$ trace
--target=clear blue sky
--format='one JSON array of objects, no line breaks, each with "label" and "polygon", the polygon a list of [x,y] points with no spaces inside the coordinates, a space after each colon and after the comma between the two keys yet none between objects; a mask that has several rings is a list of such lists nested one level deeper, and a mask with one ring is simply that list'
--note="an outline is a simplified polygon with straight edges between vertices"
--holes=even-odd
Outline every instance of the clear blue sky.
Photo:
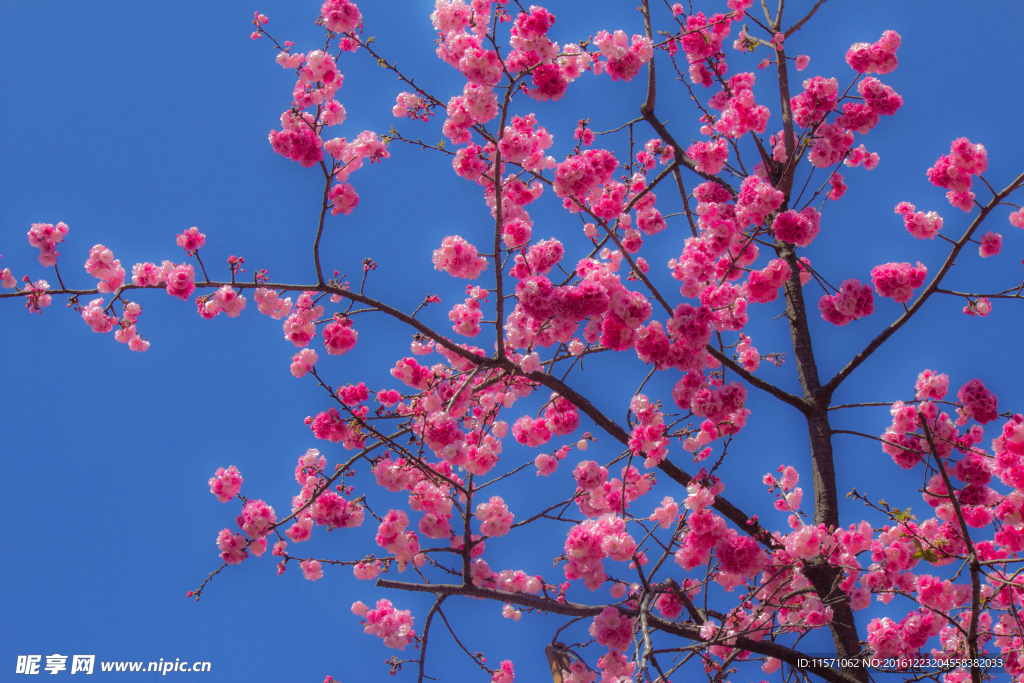
[{"label": "clear blue sky", "polygon": [[[245,478],[243,492],[287,513],[296,487],[291,473],[297,457],[316,443],[302,419],[328,406],[310,381],[295,380],[287,369],[294,347],[283,339],[279,323],[257,313],[253,300],[239,319],[200,320],[193,305],[147,292],[138,329],[153,343],[147,354],[133,354],[108,335],[96,335],[59,300],[40,317],[7,300],[0,308],[0,449],[4,458],[0,505],[8,530],[0,573],[6,593],[0,640],[0,678],[8,680],[17,654],[95,654],[98,660],[209,659],[208,681],[321,680],[328,673],[349,682],[386,679],[383,660],[396,653],[362,632],[350,602],[388,597],[423,623],[431,597],[385,593],[329,567],[323,581],[306,582],[295,565],[279,578],[269,555],[224,570],[197,604],[184,595],[219,565],[214,536],[232,522],[238,506],[218,504],[205,485],[217,466],[237,465]],[[31,223],[65,221],[72,231],[60,250],[65,282],[92,286],[81,266],[91,245],[105,243],[124,264],[182,258],[173,236],[193,225],[207,234],[204,263],[223,275],[228,254],[244,256],[248,270],[267,267],[275,281],[313,281],[310,252],[323,180],[272,152],[265,136],[289,103],[294,77],[274,63],[270,42],[249,40],[254,8],[270,16],[269,30],[306,52],[321,41],[316,2],[77,3],[46,0],[2,0],[0,14],[3,162],[0,166],[0,268],[51,280],[24,236]],[[911,239],[892,209],[902,199],[943,213],[946,234],[957,235],[967,222],[925,178],[924,171],[960,135],[988,146],[992,184],[1003,185],[1022,169],[1022,67],[1018,34],[1024,10],[1018,2],[979,0],[966,9],[927,1],[830,3],[786,47],[813,59],[801,76],[852,77],[842,58],[850,43],[877,40],[885,28],[901,32],[900,69],[882,79],[904,96],[905,107],[864,140],[883,160],[876,171],[847,170],[848,196],[827,209],[809,257],[832,280],[861,279],[879,262],[920,260],[937,268],[946,247]],[[358,274],[362,257],[378,261],[371,294],[409,311],[429,292],[445,299],[427,317],[448,330],[447,311],[465,285],[432,270],[428,252],[453,232],[485,245],[489,216],[476,187],[453,175],[446,160],[394,143],[390,160],[354,174],[362,202],[352,217],[329,219],[323,250],[326,269]],[[949,373],[955,387],[977,375],[999,396],[1001,409],[1021,408],[1020,371],[1004,354],[1020,344],[1019,308],[998,301],[988,320],[962,316],[962,302],[938,298],[888,348],[860,369],[836,397],[837,402],[908,399],[917,373],[926,367]],[[750,390],[751,419],[726,467],[727,496],[782,527],[758,479],[783,462],[800,468],[811,496],[803,420]],[[444,101],[461,89],[459,75],[434,57],[428,0],[360,4],[375,45]],[[517,624],[500,619],[500,605],[463,601],[448,608],[471,650],[484,650],[492,666],[511,657],[521,681],[545,680],[542,649],[558,621],[527,616]],[[557,103],[516,102],[516,113],[534,112],[555,137],[554,157],[568,153],[575,120],[590,116],[599,130],[635,117],[643,94],[642,78],[628,85],[586,75]],[[441,125],[394,120],[389,112],[402,86],[362,53],[343,56],[345,136],[397,127],[411,136],[439,142]],[[361,322],[356,351],[321,363],[333,383],[393,387],[386,370],[407,351],[411,334],[382,319]],[[856,488],[896,504],[922,506],[915,487],[873,443],[839,440],[836,451],[841,493]],[[551,36],[567,44],[607,28],[643,33],[636,2],[547,4],[558,18]],[[1024,235],[1000,214],[989,228],[1004,233],[1003,254],[981,264],[975,250],[965,251],[951,283],[990,290],[1019,282]],[[819,363],[828,377],[896,315],[900,307],[883,299],[874,315],[840,330],[815,320]],[[549,526],[544,538],[511,537],[487,546],[491,568],[520,568],[558,580],[548,561],[559,553],[565,530]],[[575,384],[612,415],[622,415],[645,367],[619,356],[615,365],[596,363]],[[483,680],[440,629],[434,635],[428,673],[446,680]],[[696,118],[679,87],[663,79],[658,110],[679,139],[700,138]],[[305,550],[321,558],[373,552],[370,522],[359,532],[318,533]],[[548,193],[535,211],[534,237],[557,236],[571,246],[581,244],[578,227]],[[565,463],[559,479],[503,492],[516,516],[531,514],[567,486]],[[759,324],[748,329],[762,353],[788,350],[788,333],[771,306],[758,308]],[[840,416],[835,425],[879,434],[889,421],[885,408]],[[678,255],[688,230],[678,219],[653,242],[665,260]],[[791,363],[759,373],[786,388],[795,387],[794,368]],[[759,100],[772,108],[770,131],[780,126],[778,108],[759,72]],[[753,69],[760,58],[729,54],[733,72]],[[508,446],[502,463],[513,466],[534,455]],[[674,377],[653,381],[648,392],[666,399]],[[601,460],[617,450],[606,437],[587,456]],[[640,505],[680,493],[667,484]],[[603,592],[576,591],[573,600],[607,599]],[[647,255],[661,282],[668,282],[661,259]],[[788,3],[791,18],[812,3]],[[675,445],[670,456],[687,466],[687,456]],[[704,11],[724,10],[724,2],[710,2]]]}]

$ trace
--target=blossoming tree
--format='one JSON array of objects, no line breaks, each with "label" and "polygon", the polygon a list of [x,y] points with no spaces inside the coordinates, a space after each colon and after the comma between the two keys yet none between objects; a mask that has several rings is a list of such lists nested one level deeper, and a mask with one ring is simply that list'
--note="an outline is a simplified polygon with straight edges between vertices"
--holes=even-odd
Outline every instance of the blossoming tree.
[{"label": "blossoming tree", "polygon": [[[999,255],[1006,227],[1024,227],[1024,211],[1012,201],[1024,177],[987,178],[989,153],[981,142],[957,137],[919,180],[946,191],[926,207],[900,201],[892,218],[910,240],[942,240],[948,248],[937,262],[883,262],[857,277],[818,271],[806,254],[859,175],[881,164],[863,138],[898,114],[904,100],[883,79],[897,67],[901,37],[890,29],[845,49],[846,72],[800,79],[811,57],[789,52],[790,38],[811,25],[824,0],[799,12],[736,0],[703,9],[641,3],[634,27],[554,41],[555,13],[498,0],[438,0],[430,19],[439,36],[436,54],[459,79],[457,94],[432,90],[376,49],[356,3],[327,0],[319,10],[324,41],[301,52],[256,13],[253,34],[297,80],[268,144],[322,185],[307,283],[285,283],[231,255],[223,271],[204,263],[206,235],[195,226],[178,234],[176,256],[126,267],[109,244],[89,248],[82,273],[58,268],[74,234],[66,224],[33,223],[27,235],[47,278],[2,271],[3,296],[38,314],[63,298],[95,333],[107,334],[133,351],[149,351],[143,307],[158,291],[195,304],[202,319],[257,313],[279,321],[294,351],[289,371],[321,392],[323,409],[305,420],[315,446],[298,455],[292,501],[264,501],[229,461],[211,475],[209,491],[238,514],[215,538],[220,564],[187,595],[210,600],[210,579],[270,552],[280,574],[292,566],[311,582],[343,570],[378,587],[375,605],[351,604],[366,633],[400,652],[389,661],[393,672],[407,665],[421,681],[431,675],[430,646],[446,632],[493,683],[513,681],[515,658],[494,664],[444,616],[467,597],[495,602],[494,617],[553,624],[547,653],[553,679],[566,683],[775,676],[861,682],[884,671],[908,680],[978,681],[1007,675],[1023,681],[1024,415],[1003,411],[981,377],[952,381],[942,370],[922,367],[905,400],[890,402],[891,419],[862,433],[833,427],[834,411],[884,403],[835,404],[834,394],[861,366],[940,296],[962,298],[966,316],[989,316],[994,300],[1020,298],[1021,284],[996,292],[952,290],[946,281],[955,263]],[[359,214],[361,174],[398,145],[423,148],[424,162],[456,175],[481,195],[492,220],[442,238],[430,257],[436,270],[468,283],[454,304],[424,289],[419,307],[407,311],[374,294],[374,261],[363,260],[358,286],[330,268],[321,238]],[[584,79],[598,79],[609,93],[635,78],[647,84],[636,118],[603,132],[580,118],[572,140],[556,140],[545,126],[546,110]],[[749,392],[758,392],[798,413],[806,424],[810,472],[761,457],[743,439]],[[368,55],[402,84],[391,113],[404,121],[344,137],[343,64]],[[840,434],[866,438],[892,469],[914,473],[901,507],[923,499],[917,514],[871,497],[837,477],[833,447]],[[332,362],[373,339],[380,316],[399,322],[412,335],[410,354],[394,359],[389,386],[374,389],[364,368]],[[872,326],[873,338],[829,378],[814,359],[819,318],[834,327]],[[561,547],[552,569],[537,574],[489,560],[488,545],[555,536]],[[760,519],[731,497],[721,469],[726,461],[763,469],[764,497],[773,501],[778,519]],[[647,376],[635,391],[609,399],[579,389],[595,366],[641,368]],[[539,477],[556,481],[562,494],[539,509],[511,509],[505,499]],[[576,239],[559,241],[531,218],[545,202],[559,208]],[[667,122],[659,102],[669,88],[684,89],[693,103],[688,118]],[[757,333],[774,325],[788,328],[791,348],[759,352]],[[408,592],[434,595],[433,607],[419,615],[401,605]],[[305,552],[309,539],[334,530],[329,558]],[[405,124],[439,128],[448,143],[422,142]],[[868,507],[862,519],[840,514],[844,494]],[[445,307],[450,326],[431,325],[424,311]],[[660,232],[674,237],[672,254],[651,247]],[[751,53],[761,60],[753,72],[729,67]],[[803,646],[827,633],[831,654]],[[797,391],[774,379],[788,372]]]}]

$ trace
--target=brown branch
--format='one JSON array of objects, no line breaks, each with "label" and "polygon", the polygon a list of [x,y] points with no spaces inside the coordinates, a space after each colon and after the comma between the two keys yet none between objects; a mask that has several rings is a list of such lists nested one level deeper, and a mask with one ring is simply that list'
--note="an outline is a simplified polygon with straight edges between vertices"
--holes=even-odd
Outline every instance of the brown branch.
[{"label": "brown branch", "polygon": [[1001,201],[1024,183],[1024,173],[1022,173],[986,205],[967,229],[963,236],[956,243],[937,274],[910,308],[876,337],[824,386],[823,390],[830,396],[840,384],[884,343],[903,326],[922,308],[924,304],[938,289],[939,285],[954,264],[956,258],[988,215]]}]

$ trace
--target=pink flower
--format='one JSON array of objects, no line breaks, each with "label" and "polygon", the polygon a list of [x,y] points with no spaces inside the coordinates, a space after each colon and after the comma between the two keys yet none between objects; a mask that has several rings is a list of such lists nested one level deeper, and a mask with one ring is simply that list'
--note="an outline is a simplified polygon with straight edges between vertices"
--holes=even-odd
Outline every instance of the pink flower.
[{"label": "pink flower", "polygon": [[95,245],[90,251],[89,257],[85,264],[85,270],[101,281],[96,288],[103,293],[114,292],[124,284],[126,274],[119,260],[114,259],[112,252],[103,245]]},{"label": "pink flower", "polygon": [[957,398],[963,406],[961,414],[968,418],[972,418],[980,424],[986,424],[998,418],[997,397],[989,391],[979,379],[973,379],[958,389]]},{"label": "pink flower", "polygon": [[49,224],[32,224],[28,234],[29,244],[41,250],[38,259],[40,264],[47,267],[55,265],[59,254],[56,250],[57,243],[63,241],[69,230],[68,226],[60,221],[56,226]]},{"label": "pink flower", "polygon": [[285,532],[290,540],[297,543],[311,539],[311,532],[313,525],[313,520],[307,516],[299,519]]},{"label": "pink flower", "polygon": [[907,229],[912,235],[919,239],[933,239],[943,225],[943,218],[933,211],[927,213],[921,212],[915,212],[916,207],[908,202],[900,202],[895,209],[895,213],[902,215]]},{"label": "pink flower", "polygon": [[989,231],[982,236],[979,251],[981,257],[985,258],[999,254],[1002,244],[1002,236],[997,233]]},{"label": "pink flower", "polygon": [[254,295],[260,313],[269,315],[274,319],[279,320],[289,314],[292,306],[292,302],[290,298],[280,299],[279,294],[275,291],[264,288],[257,288]]},{"label": "pink flower", "polygon": [[687,149],[687,155],[694,160],[697,171],[712,174],[718,174],[726,164],[729,154],[729,147],[726,139],[720,139],[709,142],[696,142]]},{"label": "pink flower", "polygon": [[371,563],[360,562],[353,566],[353,573],[356,578],[362,580],[373,580],[381,573],[381,564],[378,560]]},{"label": "pink flower", "polygon": [[819,301],[819,306],[823,319],[837,326],[843,326],[855,319],[869,315],[874,312],[873,295],[871,286],[863,285],[857,279],[849,279],[844,281],[839,292],[834,295],[824,295]]},{"label": "pink flower", "polygon": [[163,261],[163,271],[166,282],[166,290],[169,295],[186,301],[195,289],[195,279],[193,266],[184,264],[180,265],[176,265],[168,261]]},{"label": "pink flower", "polygon": [[835,109],[839,96],[839,86],[836,78],[825,79],[819,75],[803,81],[803,91],[791,99],[794,119],[798,126],[805,127],[822,122],[827,114]]},{"label": "pink flower", "polygon": [[942,400],[948,392],[949,378],[946,374],[939,374],[927,369],[919,374],[915,387],[915,398],[919,400]]},{"label": "pink flower", "polygon": [[528,355],[520,361],[520,367],[523,373],[531,373],[537,371],[541,371],[543,368],[538,354],[535,352]]},{"label": "pink flower", "polygon": [[148,262],[146,263],[137,263],[132,269],[132,280],[135,285],[140,286],[155,286],[160,284],[165,281],[166,276],[162,268]]},{"label": "pink flower", "polygon": [[306,579],[311,581],[315,581],[323,577],[323,570],[320,562],[316,560],[304,560],[300,562],[300,567]]},{"label": "pink flower", "polygon": [[913,294],[913,289],[921,286],[927,274],[927,268],[918,261],[916,268],[907,263],[891,263],[875,266],[871,272],[872,281],[878,294],[884,297],[891,298],[898,303],[904,303],[910,300]]},{"label": "pink flower", "polygon": [[225,528],[218,534],[217,541],[217,546],[221,550],[220,557],[228,564],[234,565],[238,564],[248,557],[248,553],[246,549],[247,540],[242,534],[234,533],[229,529]]},{"label": "pink flower", "polygon": [[639,73],[640,68],[650,60],[653,55],[653,44],[650,38],[634,34],[631,45],[624,31],[618,30],[611,34],[606,31],[599,31],[594,38],[594,45],[600,50],[601,54],[608,61],[595,63],[595,73],[607,72],[611,77],[613,81],[618,80],[629,81]]},{"label": "pink flower", "polygon": [[767,555],[756,540],[746,535],[741,535],[730,528],[726,534],[719,538],[715,546],[715,554],[723,571],[733,574],[741,575],[747,578],[754,578],[761,570],[768,561]]},{"label": "pink flower", "polygon": [[347,183],[333,185],[327,197],[333,205],[332,211],[332,215],[344,214],[349,216],[358,205],[359,201],[359,196],[351,185]]},{"label": "pink flower", "polygon": [[205,244],[205,235],[199,232],[197,227],[192,227],[183,233],[177,235],[177,245],[185,250],[186,254],[193,254]]},{"label": "pink flower", "polygon": [[353,329],[351,319],[344,317],[336,317],[334,321],[325,326],[323,330],[324,345],[329,355],[342,355],[353,349],[358,339],[358,332]]},{"label": "pink flower", "polygon": [[782,240],[803,247],[807,247],[820,231],[820,214],[812,207],[806,207],[800,212],[789,210],[776,216],[773,226],[777,237]]},{"label": "pink flower", "polygon": [[32,312],[41,313],[41,308],[50,306],[52,302],[52,296],[46,293],[49,288],[48,282],[40,279],[34,282],[26,282],[23,291],[27,292],[26,302],[25,306]]},{"label": "pink flower", "polygon": [[513,683],[514,677],[513,663],[509,660],[503,660],[499,668],[492,675],[491,683]]},{"label": "pink flower", "polygon": [[854,70],[860,73],[876,73],[886,74],[895,69],[898,64],[898,60],[895,53],[901,42],[901,36],[893,30],[886,30],[878,41],[873,44],[863,43],[854,44],[846,53],[846,61]]},{"label": "pink flower", "polygon": [[609,606],[596,616],[589,629],[589,633],[597,640],[598,644],[607,647],[612,650],[624,651],[632,641],[632,619],[620,614],[618,610],[613,607]]},{"label": "pink flower", "polygon": [[873,619],[868,625],[868,643],[872,648],[876,656],[881,658],[890,657],[897,654],[900,648],[900,636],[898,626],[890,619],[886,617]]},{"label": "pink flower", "polygon": [[975,316],[985,317],[991,312],[991,302],[985,297],[981,297],[976,300],[969,301],[968,305],[963,308],[963,313],[968,315]]},{"label": "pink flower", "polygon": [[784,194],[756,176],[750,175],[743,181],[736,203],[736,216],[741,228],[752,224],[758,226],[762,224],[767,216],[780,207],[784,198]]},{"label": "pink flower", "polygon": [[318,359],[317,354],[311,349],[307,348],[294,355],[291,363],[290,370],[294,377],[300,378],[313,369]]},{"label": "pink flower", "polygon": [[239,493],[243,480],[238,469],[234,466],[230,466],[226,469],[222,467],[217,469],[214,476],[210,478],[209,482],[210,490],[217,498],[221,503],[226,503]]},{"label": "pink flower", "polygon": [[[219,289],[203,305],[200,313],[203,317],[208,319],[214,317],[223,311],[230,317],[238,317],[246,304],[246,299],[237,291],[229,285],[225,285]],[[202,301],[201,297],[198,301]]]},{"label": "pink flower", "polygon": [[502,498],[498,496],[492,496],[488,502],[479,504],[476,509],[474,515],[481,524],[481,535],[489,537],[502,536],[509,533],[514,517],[509,511]]},{"label": "pink flower", "polygon": [[364,632],[381,638],[386,647],[402,650],[415,640],[416,634],[413,628],[413,619],[409,610],[396,610],[388,599],[377,600],[376,609],[370,610],[360,602],[354,603],[352,607],[353,613],[364,616]]},{"label": "pink flower", "polygon": [[798,71],[803,71],[808,65],[810,61],[810,57],[807,55],[798,55],[795,59],[795,66]]},{"label": "pink flower", "polygon": [[1024,207],[1015,212],[1012,212],[1009,217],[1009,222],[1013,225],[1020,228],[1024,228]]},{"label": "pink flower", "polygon": [[326,0],[323,4],[320,11],[321,15],[324,19],[324,24],[327,29],[339,33],[349,33],[362,23],[362,17],[355,3],[345,0]]},{"label": "pink flower", "polygon": [[109,316],[104,312],[103,299],[99,298],[92,301],[86,306],[82,307],[81,316],[86,323],[91,327],[94,332],[101,333],[106,333],[111,331],[118,322],[117,316]]},{"label": "pink flower", "polygon": [[261,500],[248,500],[236,520],[243,531],[252,538],[262,537],[267,535],[277,520],[274,509]]},{"label": "pink flower", "polygon": [[858,85],[858,91],[864,100],[866,107],[874,114],[878,115],[891,116],[903,105],[903,99],[891,87],[882,83],[873,77],[862,79]]},{"label": "pink flower", "polygon": [[294,161],[298,161],[303,167],[308,168],[314,166],[323,159],[322,140],[314,131],[304,125],[282,131],[270,130],[269,140],[275,152]]},{"label": "pink flower", "polygon": [[472,245],[457,235],[445,237],[442,242],[442,247],[433,251],[433,262],[436,270],[446,272],[455,277],[470,279],[476,279],[487,267],[487,261],[478,255],[477,249]]}]

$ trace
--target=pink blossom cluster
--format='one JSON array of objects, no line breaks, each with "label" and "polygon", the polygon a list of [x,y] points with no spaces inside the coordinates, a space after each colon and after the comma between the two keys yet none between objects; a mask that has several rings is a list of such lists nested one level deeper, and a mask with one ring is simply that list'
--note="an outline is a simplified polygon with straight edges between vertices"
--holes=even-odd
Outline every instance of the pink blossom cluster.
[{"label": "pink blossom cluster", "polygon": [[973,379],[961,387],[957,393],[957,399],[963,406],[958,412],[964,420],[971,418],[981,424],[986,424],[998,418],[997,399],[984,385],[979,379]]},{"label": "pink blossom cluster", "polygon": [[364,416],[369,409],[364,406],[356,412],[357,418],[347,422],[341,419],[340,414],[336,408],[331,408],[318,414],[315,418],[311,417],[306,418],[307,423],[316,438],[334,443],[340,442],[348,451],[365,446],[365,435],[359,426],[359,417]]},{"label": "pink blossom cluster", "polygon": [[41,279],[36,281],[28,281],[27,275],[23,291],[26,292],[26,308],[31,312],[41,313],[41,309],[49,306],[52,302],[52,296],[46,292],[50,289],[47,281]]},{"label": "pink blossom cluster", "polygon": [[618,562],[631,561],[637,548],[635,540],[627,533],[625,522],[622,518],[613,514],[605,514],[595,519],[590,519],[571,528],[565,542],[565,551],[567,562],[564,566],[565,577],[570,581],[582,578],[586,586],[592,591],[597,589],[606,579],[603,561],[606,557]]},{"label": "pink blossom cluster", "polygon": [[727,162],[729,154],[729,147],[726,139],[720,139],[709,142],[696,142],[687,149],[686,154],[693,159],[697,170],[704,173],[715,174],[719,173]]},{"label": "pink blossom cluster", "polygon": [[426,100],[413,93],[405,92],[400,92],[396,98],[396,103],[392,110],[393,115],[397,118],[410,118],[428,121],[433,112],[430,108]]},{"label": "pink blossom cluster", "polygon": [[808,206],[799,212],[788,210],[777,215],[773,223],[773,228],[777,237],[782,240],[803,247],[807,247],[820,231],[820,214],[812,207]]},{"label": "pink blossom cluster", "polygon": [[614,607],[609,606],[596,616],[589,629],[589,633],[595,638],[599,645],[605,646],[614,651],[626,650],[632,641],[633,619],[622,614]]},{"label": "pink blossom cluster", "polygon": [[324,24],[328,29],[337,33],[349,33],[362,24],[362,16],[357,6],[348,0],[326,0],[321,7],[320,13],[324,20]]},{"label": "pink blossom cluster", "polygon": [[56,250],[57,243],[62,242],[68,233],[69,229],[65,223],[59,222],[56,226],[42,223],[32,224],[28,234],[28,239],[31,246],[37,247],[40,251],[38,258],[40,264],[46,267],[55,265],[59,254]]},{"label": "pink blossom cluster", "polygon": [[325,308],[321,305],[314,305],[313,298],[309,292],[303,292],[299,297],[292,312],[284,321],[283,325],[284,337],[298,347],[305,347],[316,334],[315,323],[323,314]]},{"label": "pink blossom cluster", "polygon": [[[330,171],[338,182],[328,192],[332,215],[349,215],[358,205],[359,197],[354,188],[346,182],[351,173],[362,167],[364,159],[372,162],[390,157],[386,145],[372,131],[363,131],[352,143],[341,137],[324,141],[322,134],[325,127],[343,124],[346,117],[345,107],[334,98],[344,79],[333,56],[324,50],[315,50],[305,54],[289,52],[292,43],[286,41],[286,46],[276,59],[283,67],[296,69],[299,77],[293,90],[292,107],[280,115],[281,130],[270,130],[268,138],[275,152],[308,168],[323,163],[325,152],[333,158],[334,164]],[[342,51],[355,51],[360,43],[351,35],[363,22],[358,6],[347,0],[326,0],[320,9],[324,24],[331,32],[343,34],[338,43]],[[418,100],[413,114],[426,116]],[[312,114],[305,110],[315,108]],[[395,113],[408,112],[407,108]]]},{"label": "pink blossom cluster", "polygon": [[217,539],[217,545],[220,550],[220,556],[227,564],[234,565],[238,564],[248,557],[247,547],[247,539],[241,534],[232,532],[230,529],[226,528],[219,532]]},{"label": "pink blossom cluster", "polygon": [[848,152],[844,164],[849,167],[853,168],[863,165],[864,169],[870,171],[877,167],[879,160],[879,155],[876,153],[869,153],[862,143],[858,148],[852,149]]},{"label": "pink blossom cluster", "polygon": [[867,316],[874,312],[873,292],[869,285],[862,285],[858,279],[849,279],[844,281],[839,291],[835,295],[825,294],[819,301],[818,307],[821,312],[822,318],[834,325],[843,326],[855,319]]},{"label": "pink blossom cluster", "polygon": [[710,134],[712,129],[717,133],[733,138],[739,138],[752,131],[758,133],[765,132],[770,113],[767,107],[756,103],[753,90],[756,79],[754,74],[749,72],[733,75],[727,82],[727,87],[717,93],[708,102],[708,107],[720,112],[713,126],[709,124],[701,128],[702,134]]},{"label": "pink blossom cluster", "polygon": [[606,31],[600,31],[595,35],[593,43],[605,61],[594,61],[594,70],[597,75],[605,71],[614,80],[629,81],[638,74],[643,65],[647,63],[653,56],[653,41],[649,38],[636,34],[632,36],[631,43],[624,31],[618,30],[611,34]]},{"label": "pink blossom cluster", "polygon": [[919,211],[915,213],[916,207],[908,202],[901,202],[896,206],[895,213],[902,215],[908,232],[918,239],[933,239],[943,225],[943,220],[935,210],[927,213]]},{"label": "pink blossom cluster", "polygon": [[117,316],[107,315],[103,306],[104,302],[102,298],[92,300],[88,305],[82,307],[81,316],[94,332],[101,333],[109,333],[119,321]]},{"label": "pink blossom cluster", "polygon": [[656,508],[649,518],[652,521],[656,521],[662,529],[668,529],[677,519],[679,512],[679,506],[672,497],[665,496],[658,508]]},{"label": "pink blossom cluster", "polygon": [[358,332],[353,328],[351,318],[336,314],[333,320],[325,326],[322,331],[325,348],[329,355],[342,355],[352,350],[358,341]]},{"label": "pink blossom cluster", "polygon": [[[741,293],[747,299],[756,303],[768,303],[776,300],[780,290],[790,278],[791,270],[787,262],[781,259],[771,259],[762,270],[750,270],[747,281],[742,287]],[[798,215],[798,220],[810,226],[809,218]]]},{"label": "pink blossom cluster", "polygon": [[927,274],[927,269],[922,263],[918,262],[916,268],[905,262],[903,263],[889,263],[876,266],[871,271],[872,283],[880,296],[892,299],[898,303],[905,303],[911,299],[914,289],[922,285]]},{"label": "pink blossom cluster", "polygon": [[7,289],[15,288],[17,285],[16,281],[9,268],[4,268],[0,274],[0,286]]},{"label": "pink blossom cluster", "polygon": [[750,337],[741,333],[739,342],[737,343],[736,350],[740,364],[749,372],[753,372],[758,369],[761,359],[760,353],[752,344]]},{"label": "pink blossom cluster", "polygon": [[[686,17],[685,30],[679,41],[679,45],[683,48],[689,67],[688,72],[692,82],[709,88],[714,81],[714,74],[724,75],[728,71],[721,45],[731,30],[732,17],[718,13],[707,18],[701,11]],[[740,8],[747,4],[744,0],[739,3],[733,9]],[[737,19],[742,18],[743,10],[739,9]]]},{"label": "pink blossom cluster", "polygon": [[205,243],[206,238],[204,234],[199,232],[198,227],[193,227],[177,235],[176,244],[185,250],[187,255],[194,255]]},{"label": "pink blossom cluster", "polygon": [[239,493],[243,479],[235,466],[230,466],[226,469],[222,467],[217,469],[214,476],[209,481],[210,490],[217,498],[221,503],[226,503]]},{"label": "pink blossom cluster", "polygon": [[571,156],[556,166],[554,176],[554,192],[559,198],[583,201],[597,188],[610,182],[618,164],[615,158],[610,152],[600,149],[588,149],[577,155]]},{"label": "pink blossom cluster", "polygon": [[951,145],[950,154],[941,156],[927,172],[930,182],[935,186],[948,189],[947,196],[950,204],[967,212],[973,208],[975,196],[971,191],[973,175],[980,175],[986,171],[988,162],[987,151],[983,145],[970,142],[967,138],[957,138]]},{"label": "pink blossom cluster", "polygon": [[440,248],[434,250],[432,259],[436,270],[446,272],[454,277],[473,279],[477,278],[487,268],[487,262],[483,257],[479,256],[476,248],[461,237],[455,235],[445,237]]},{"label": "pink blossom cluster", "polygon": [[996,232],[988,231],[980,239],[979,253],[982,258],[985,258],[999,254],[1002,246],[1002,236]]},{"label": "pink blossom cluster", "polygon": [[269,315],[274,319],[278,320],[290,314],[292,303],[290,298],[281,299],[279,294],[276,291],[261,287],[256,289],[254,295],[259,311],[264,314]]},{"label": "pink blossom cluster", "polygon": [[251,538],[258,538],[266,536],[278,521],[274,509],[261,500],[248,500],[236,520],[240,528]]},{"label": "pink blossom cluster", "polygon": [[387,514],[383,516],[376,535],[376,543],[394,556],[401,570],[410,562],[416,562],[418,567],[422,562],[422,557],[417,561],[420,550],[419,540],[417,534],[411,531],[406,531],[409,523],[408,517],[404,511],[398,510],[390,510]]},{"label": "pink blossom cluster", "polygon": [[86,272],[101,281],[97,284],[98,291],[102,293],[110,293],[115,292],[124,284],[126,273],[119,260],[115,259],[111,250],[102,245],[95,245],[90,251],[89,256],[84,265]]},{"label": "pink blossom cluster", "polygon": [[514,520],[514,515],[509,510],[500,496],[493,496],[485,503],[481,503],[475,508],[474,516],[480,523],[480,533],[486,537],[494,537],[506,535],[511,530],[511,526]]},{"label": "pink blossom cluster", "polygon": [[622,478],[608,479],[607,471],[592,461],[581,461],[572,474],[577,481],[576,503],[581,513],[589,519],[595,519],[611,512],[622,513],[635,500],[650,491],[654,478],[652,473],[641,475],[637,468],[630,465],[622,468],[621,473]]},{"label": "pink blossom cluster", "polygon": [[370,609],[360,601],[352,604],[352,612],[358,616],[363,617],[364,633],[376,636],[382,639],[385,646],[394,649],[404,650],[406,646],[413,643],[417,636],[413,628],[413,620],[410,610],[397,610],[388,599],[377,600],[375,609]]},{"label": "pink blossom cluster", "polygon": [[646,395],[638,394],[631,399],[630,408],[632,412],[637,419],[637,423],[630,434],[629,447],[636,455],[645,457],[644,466],[648,468],[655,467],[667,457],[669,440],[665,435],[667,431],[662,412],[658,408],[658,404],[650,401]]},{"label": "pink blossom cluster", "polygon": [[[188,264],[175,264],[169,261],[164,261],[162,265],[163,279],[166,283],[167,294],[185,301],[195,290],[195,275],[193,267]],[[146,276],[153,277],[150,271],[144,271]]]},{"label": "pink blossom cluster", "polygon": [[141,306],[134,302],[128,302],[124,304],[123,316],[119,328],[115,332],[115,339],[120,343],[127,343],[131,351],[143,352],[149,349],[150,343],[139,335],[136,329],[136,322],[142,310]]},{"label": "pink blossom cluster", "polygon": [[948,393],[949,379],[947,375],[934,372],[928,369],[924,369],[918,376],[917,382],[915,384],[915,398],[918,400],[943,400]]},{"label": "pink blossom cluster", "polygon": [[307,348],[294,355],[290,366],[290,370],[293,376],[300,378],[304,376],[309,372],[313,370],[318,359],[317,354],[311,349]]},{"label": "pink blossom cluster", "polygon": [[850,67],[859,73],[874,73],[887,74],[894,70],[898,64],[896,53],[901,43],[901,36],[893,30],[886,30],[880,39],[873,44],[863,43],[857,43],[850,47],[846,54],[846,60]]},{"label": "pink blossom cluster", "polygon": [[200,299],[198,303],[200,316],[206,319],[211,319],[223,312],[229,317],[238,317],[246,304],[246,299],[239,292],[229,285],[224,285],[207,299]]}]

